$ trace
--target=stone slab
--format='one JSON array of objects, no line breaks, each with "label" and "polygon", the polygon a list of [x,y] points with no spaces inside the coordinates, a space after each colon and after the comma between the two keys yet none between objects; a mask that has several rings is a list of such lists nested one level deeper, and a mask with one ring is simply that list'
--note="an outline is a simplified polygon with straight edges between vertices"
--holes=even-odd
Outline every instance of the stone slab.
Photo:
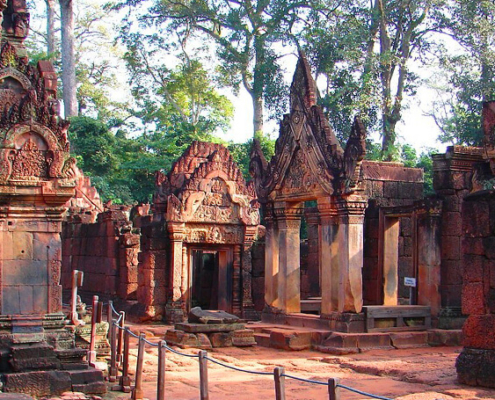
[{"label": "stone slab", "polygon": [[397,332],[393,333],[390,333],[390,337],[392,346],[398,349],[426,347],[428,346],[428,332]]},{"label": "stone slab", "polygon": [[179,323],[175,325],[175,329],[190,333],[200,333],[223,332],[230,332],[238,330],[245,329],[245,324],[238,323],[230,324],[212,324],[190,323]]}]

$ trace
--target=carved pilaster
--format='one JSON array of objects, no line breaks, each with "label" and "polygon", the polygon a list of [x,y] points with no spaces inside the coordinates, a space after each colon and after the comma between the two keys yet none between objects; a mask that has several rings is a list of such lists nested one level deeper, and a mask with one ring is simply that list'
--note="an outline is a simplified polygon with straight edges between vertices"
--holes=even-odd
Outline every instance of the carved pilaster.
[{"label": "carved pilaster", "polygon": [[184,234],[184,224],[171,223],[168,224],[168,228],[170,243],[170,269],[169,288],[166,307],[166,318],[167,322],[180,322],[185,318],[183,312],[185,305],[181,294],[182,274],[182,253]]},{"label": "carved pilaster", "polygon": [[241,245],[235,245],[233,255],[233,290],[232,297],[233,301],[232,308],[234,315],[241,315]]}]

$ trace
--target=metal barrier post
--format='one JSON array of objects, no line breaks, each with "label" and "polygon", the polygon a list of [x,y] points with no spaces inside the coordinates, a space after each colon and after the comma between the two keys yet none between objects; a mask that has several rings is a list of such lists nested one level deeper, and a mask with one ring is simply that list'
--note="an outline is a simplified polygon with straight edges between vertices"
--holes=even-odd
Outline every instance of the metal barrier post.
[{"label": "metal barrier post", "polygon": [[208,381],[207,356],[207,352],[202,349],[199,353],[199,362],[200,384],[200,400],[209,400],[208,389]]},{"label": "metal barrier post", "polygon": [[88,361],[90,365],[94,365],[96,361],[96,353],[95,349],[96,345],[96,325],[98,310],[98,296],[93,296],[93,297],[91,327],[90,345],[90,349],[88,353]]},{"label": "metal barrier post", "polygon": [[328,381],[328,386],[329,400],[340,400],[340,390],[338,386],[339,382],[339,378],[329,378]]},{"label": "metal barrier post", "polygon": [[142,378],[144,355],[145,343],[144,338],[145,340],[145,334],[141,333],[139,337],[138,348],[138,353],[136,366],[135,381],[135,386],[132,395],[132,400],[143,400],[142,382]]},{"label": "metal barrier post", "polygon": [[285,379],[284,375],[285,369],[282,367],[276,367],[274,370],[274,380],[275,384],[276,400],[285,400]]},{"label": "metal barrier post", "polygon": [[157,400],[165,400],[165,377],[166,355],[166,341],[160,341],[158,347],[158,372],[157,395]]},{"label": "metal barrier post", "polygon": [[120,315],[119,334],[118,341],[117,360],[118,364],[122,364],[123,344],[124,339],[125,321],[125,312],[121,310]]},{"label": "metal barrier post", "polygon": [[117,328],[112,321],[109,322],[110,336],[110,342],[111,352],[109,372],[109,382],[115,382],[117,377],[117,372],[118,374],[116,359],[117,361],[116,347],[117,331],[116,333]]},{"label": "metal barrier post", "polygon": [[125,331],[123,343],[123,352],[122,371],[122,375],[120,379],[120,383],[121,389],[124,393],[129,393],[131,390],[131,380],[129,374],[129,360],[130,338],[130,334],[126,331]]}]

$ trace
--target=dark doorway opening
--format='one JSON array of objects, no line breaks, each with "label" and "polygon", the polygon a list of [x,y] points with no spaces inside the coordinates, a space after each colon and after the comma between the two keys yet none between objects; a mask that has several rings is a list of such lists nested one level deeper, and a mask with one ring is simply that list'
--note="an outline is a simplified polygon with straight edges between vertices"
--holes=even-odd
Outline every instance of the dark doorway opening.
[{"label": "dark doorway opening", "polygon": [[203,248],[199,249],[191,249],[191,288],[190,307],[200,307],[207,310],[223,310],[227,312],[232,312],[232,269],[233,253],[231,249],[224,248],[208,249]]}]

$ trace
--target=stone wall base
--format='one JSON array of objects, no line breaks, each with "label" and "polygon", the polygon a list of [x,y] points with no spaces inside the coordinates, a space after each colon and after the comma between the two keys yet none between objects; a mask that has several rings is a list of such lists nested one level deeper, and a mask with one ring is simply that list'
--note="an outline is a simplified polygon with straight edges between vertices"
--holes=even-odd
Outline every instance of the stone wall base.
[{"label": "stone wall base", "polygon": [[467,348],[464,348],[456,360],[456,367],[459,383],[475,386],[479,386],[495,388],[495,350],[491,350]]}]

